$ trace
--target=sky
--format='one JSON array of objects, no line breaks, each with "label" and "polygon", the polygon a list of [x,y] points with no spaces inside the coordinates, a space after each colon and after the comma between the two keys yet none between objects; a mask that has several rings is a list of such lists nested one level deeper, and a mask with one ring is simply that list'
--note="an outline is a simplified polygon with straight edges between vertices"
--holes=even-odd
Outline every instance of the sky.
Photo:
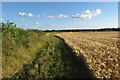
[{"label": "sky", "polygon": [[1,0],[4,2],[119,2],[119,0]]},{"label": "sky", "polygon": [[2,19],[0,19],[0,21],[6,22],[8,20],[13,22],[18,25],[16,26],[25,29],[37,29],[41,30],[64,29],[94,29],[105,28],[109,28],[118,27],[118,3],[116,2],[3,2],[2,5]]}]

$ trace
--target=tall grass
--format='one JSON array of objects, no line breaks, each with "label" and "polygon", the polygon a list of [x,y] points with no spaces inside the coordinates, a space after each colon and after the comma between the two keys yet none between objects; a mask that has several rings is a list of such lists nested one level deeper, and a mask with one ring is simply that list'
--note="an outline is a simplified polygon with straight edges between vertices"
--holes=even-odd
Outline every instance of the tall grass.
[{"label": "tall grass", "polygon": [[[23,30],[16,27],[14,23],[7,22],[9,23],[6,24],[2,23],[2,33],[3,31],[2,38],[2,44],[3,49],[2,54],[3,52],[2,58],[3,56],[2,63],[2,74],[3,78],[20,78],[24,79],[35,78],[41,78],[39,79],[48,78],[52,78],[50,79],[57,78],[66,78],[64,77],[70,78],[78,78],[78,77],[82,78],[86,76],[90,77],[89,71],[86,66],[82,57],[79,61],[72,51],[72,49],[68,49],[70,48],[66,46],[64,41],[54,36],[59,32],[44,32],[36,30]],[[78,63],[80,64],[77,64]]]},{"label": "tall grass", "polygon": [[42,31],[37,32],[37,30],[23,30],[16,27],[15,24],[8,22],[7,24],[1,23],[3,24],[2,27],[2,50],[3,48],[2,53],[3,53],[2,56],[3,57],[2,62],[2,68],[3,72],[2,73],[3,77],[8,77],[12,75],[18,71],[18,70],[22,68],[23,64],[27,63],[33,59],[36,54],[35,54],[37,51],[42,45],[42,41],[43,40],[39,41],[41,38],[45,33],[41,32]]},{"label": "tall grass", "polygon": [[9,22],[6,24],[2,23],[2,41],[3,49],[2,54],[3,52],[2,58],[3,56],[2,65],[2,74],[3,78],[12,78],[10,77],[17,78],[28,78],[32,77],[37,78],[37,77],[42,78],[52,78],[57,76],[59,77],[63,75],[62,71],[62,67],[61,50],[61,42],[58,38],[54,37],[54,34],[56,33],[50,33],[46,32],[46,33],[41,31],[35,30],[23,30],[19,28],[17,28],[15,24],[10,22]]}]

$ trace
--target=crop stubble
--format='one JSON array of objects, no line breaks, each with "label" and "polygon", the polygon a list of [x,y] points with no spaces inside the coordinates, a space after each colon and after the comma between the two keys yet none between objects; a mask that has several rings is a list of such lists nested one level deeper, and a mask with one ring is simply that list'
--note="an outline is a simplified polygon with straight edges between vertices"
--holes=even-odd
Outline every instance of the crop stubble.
[{"label": "crop stubble", "polygon": [[56,35],[64,39],[66,43],[67,44],[72,48],[75,53],[76,51],[76,56],[84,55],[82,56],[84,56],[86,60],[86,65],[87,63],[88,67],[93,73],[97,78],[120,78],[119,75],[120,77],[119,58],[119,44],[118,40],[119,36],[118,35],[119,32],[66,32],[64,33]]}]

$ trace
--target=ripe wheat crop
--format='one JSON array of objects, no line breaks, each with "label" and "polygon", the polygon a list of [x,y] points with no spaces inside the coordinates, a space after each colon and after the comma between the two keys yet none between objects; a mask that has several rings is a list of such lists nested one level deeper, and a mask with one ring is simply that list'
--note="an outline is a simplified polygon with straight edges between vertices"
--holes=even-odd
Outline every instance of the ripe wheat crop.
[{"label": "ripe wheat crop", "polygon": [[118,33],[120,32],[68,32],[60,34],[58,36],[64,39],[66,43],[67,44],[72,48],[75,53],[76,51],[76,56],[81,56],[81,55],[85,57],[86,61],[86,63],[88,67],[93,73],[97,78],[119,78],[120,75],[119,68],[120,70],[119,65],[119,42],[118,37],[119,39]]}]

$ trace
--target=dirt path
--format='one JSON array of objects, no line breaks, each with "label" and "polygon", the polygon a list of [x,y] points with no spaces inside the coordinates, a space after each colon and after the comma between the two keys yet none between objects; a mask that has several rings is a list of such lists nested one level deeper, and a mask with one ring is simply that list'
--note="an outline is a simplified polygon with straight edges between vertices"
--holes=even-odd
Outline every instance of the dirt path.
[{"label": "dirt path", "polygon": [[[62,60],[64,63],[64,69],[65,73],[64,77],[71,78],[78,78],[82,79],[87,78],[95,78],[95,77],[91,71],[92,70],[88,69],[88,67],[83,56],[78,56],[74,55],[76,54],[73,50],[73,49],[69,47],[71,46],[69,46],[65,43],[64,39],[61,38],[57,36],[55,37],[59,38],[61,41],[62,39],[63,45],[64,50],[63,48],[62,51],[63,49],[62,53],[63,51],[62,56]],[[68,68],[70,69],[67,69]]]},{"label": "dirt path", "polygon": [[[64,40],[59,37],[56,36],[53,38],[59,40],[57,41],[59,42],[55,45],[51,47],[50,45],[52,45],[51,42],[46,45],[46,47],[44,44],[43,49],[42,49],[37,53],[35,59],[32,60],[30,64],[25,64],[23,65],[23,69],[14,75],[13,78],[27,78],[25,79],[32,78],[69,78],[67,79],[72,78],[81,78],[79,79],[88,78],[95,78],[95,77],[90,70],[89,70],[87,65],[86,64],[83,56],[78,56],[80,57],[75,56],[75,54],[72,50],[64,41]],[[50,47],[52,51],[53,48],[56,50],[51,52],[49,52],[49,49]],[[51,40],[55,41],[53,39]],[[56,46],[60,45],[59,46],[59,47]],[[56,51],[55,55],[54,53]],[[51,54],[49,55],[48,55],[46,54]],[[52,70],[55,69],[55,71]],[[53,60],[52,62],[50,61]],[[52,54],[54,55],[50,55]],[[46,70],[48,71],[45,71]]]}]

